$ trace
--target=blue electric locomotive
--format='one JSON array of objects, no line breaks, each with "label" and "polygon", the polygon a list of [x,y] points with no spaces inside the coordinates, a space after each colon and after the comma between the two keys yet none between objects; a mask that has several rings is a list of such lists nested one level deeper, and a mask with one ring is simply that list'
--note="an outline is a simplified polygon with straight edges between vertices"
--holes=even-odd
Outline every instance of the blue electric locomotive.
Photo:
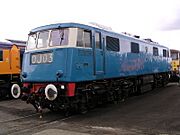
[{"label": "blue electric locomotive", "polygon": [[160,85],[164,85],[168,82],[169,74],[171,68],[168,48],[152,41],[150,39],[142,40],[137,37],[131,36],[123,33],[119,34],[101,27],[76,23],[61,23],[57,24],[52,24],[36,28],[30,31],[29,36],[28,43],[23,60],[22,75],[23,87],[22,91],[24,92],[22,99],[33,105],[37,110],[41,110],[43,108],[48,108],[51,110],[63,110],[67,112],[72,109],[76,109],[82,112],[86,112],[88,108],[93,107],[98,104],[105,101],[118,101],[123,99],[131,93],[141,93],[151,89]]}]

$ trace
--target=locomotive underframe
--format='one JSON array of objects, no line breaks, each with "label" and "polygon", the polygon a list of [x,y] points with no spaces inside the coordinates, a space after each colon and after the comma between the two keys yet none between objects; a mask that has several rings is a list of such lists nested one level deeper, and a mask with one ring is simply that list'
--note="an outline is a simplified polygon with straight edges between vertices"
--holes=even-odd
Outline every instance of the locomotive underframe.
[{"label": "locomotive underframe", "polygon": [[157,87],[161,87],[166,85],[168,83],[169,77],[169,73],[166,72],[164,73],[153,74],[151,75],[133,76],[124,78],[120,78],[104,80],[85,82],[76,83],[76,87],[75,91],[74,96],[68,96],[67,93],[67,89],[62,89],[60,84],[56,83],[55,82],[55,87],[56,85],[58,91],[58,95],[56,99],[52,101],[48,100],[45,95],[45,87],[39,87],[39,89],[34,92],[30,92],[31,87],[29,84],[28,88],[24,88],[25,93],[27,93],[22,96],[22,99],[26,101],[27,103],[31,103],[35,108],[37,112],[42,111],[42,108],[47,108],[51,110],[52,111],[57,111],[62,110],[66,113],[64,114],[67,115],[73,110],[83,113],[87,112],[89,109],[93,108],[98,105],[101,104],[109,102],[115,102],[117,103],[123,101],[127,98],[132,95],[137,95],[151,90]]},{"label": "locomotive underframe", "polygon": [[5,74],[7,75],[0,75],[0,98],[7,97],[7,96],[11,97],[11,86],[14,84],[19,84],[20,85],[21,84],[20,75],[21,74],[7,74],[9,75]]}]

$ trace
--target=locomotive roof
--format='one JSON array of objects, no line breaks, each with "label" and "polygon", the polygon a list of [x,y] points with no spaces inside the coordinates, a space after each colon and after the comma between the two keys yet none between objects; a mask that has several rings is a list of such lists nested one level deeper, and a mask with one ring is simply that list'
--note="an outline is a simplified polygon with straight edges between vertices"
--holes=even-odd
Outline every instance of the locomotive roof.
[{"label": "locomotive roof", "polygon": [[138,38],[137,38],[133,36],[127,35],[123,33],[117,33],[111,30],[108,30],[100,28],[91,24],[83,24],[71,22],[69,23],[59,23],[47,25],[41,26],[31,30],[30,33],[30,34],[33,33],[40,31],[42,31],[52,29],[62,28],[73,27],[78,28],[89,29],[99,31],[103,31],[103,32],[111,34],[111,35],[120,36],[124,38],[134,40],[140,42],[146,43],[157,46],[165,48],[169,48],[168,47],[161,45],[155,42],[152,42]]},{"label": "locomotive roof", "polygon": [[23,47],[24,48],[26,46],[18,45],[9,41],[3,40],[4,41],[0,41],[0,49],[9,49],[14,45],[16,45],[18,47]]},{"label": "locomotive roof", "polygon": [[26,41],[19,40],[9,39],[5,39],[8,41],[12,43],[17,45],[18,46],[25,47],[26,45]]},{"label": "locomotive roof", "polygon": [[8,41],[0,41],[0,49],[11,48],[11,46],[14,44]]}]

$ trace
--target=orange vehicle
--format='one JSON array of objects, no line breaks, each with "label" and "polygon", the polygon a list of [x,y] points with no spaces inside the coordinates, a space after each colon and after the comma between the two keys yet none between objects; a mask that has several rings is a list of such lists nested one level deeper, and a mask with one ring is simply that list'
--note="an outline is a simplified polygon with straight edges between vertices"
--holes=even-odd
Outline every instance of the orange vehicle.
[{"label": "orange vehicle", "polygon": [[20,82],[21,64],[23,52],[24,52],[25,46],[19,46],[10,42],[0,42],[0,98],[10,96],[8,97],[19,98],[21,94],[20,83]]}]

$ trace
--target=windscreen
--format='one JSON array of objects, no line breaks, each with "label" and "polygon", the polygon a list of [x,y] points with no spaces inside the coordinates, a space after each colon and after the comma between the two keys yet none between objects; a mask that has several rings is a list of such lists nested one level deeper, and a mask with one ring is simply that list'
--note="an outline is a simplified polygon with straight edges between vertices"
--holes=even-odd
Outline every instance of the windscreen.
[{"label": "windscreen", "polygon": [[50,46],[61,46],[68,45],[69,29],[65,28],[67,29],[59,29],[53,30],[51,31]]},{"label": "windscreen", "polygon": [[38,37],[37,44],[37,48],[47,48],[48,44],[49,35],[49,31],[42,31],[44,32],[39,32]]},{"label": "windscreen", "polygon": [[69,32],[69,28],[63,28],[59,29],[55,29],[44,31],[37,32],[29,35],[28,41],[27,44],[27,50],[31,50],[36,49],[44,48],[56,46],[63,46],[68,45]]},{"label": "windscreen", "polygon": [[172,60],[178,60],[178,53],[171,53]]}]

